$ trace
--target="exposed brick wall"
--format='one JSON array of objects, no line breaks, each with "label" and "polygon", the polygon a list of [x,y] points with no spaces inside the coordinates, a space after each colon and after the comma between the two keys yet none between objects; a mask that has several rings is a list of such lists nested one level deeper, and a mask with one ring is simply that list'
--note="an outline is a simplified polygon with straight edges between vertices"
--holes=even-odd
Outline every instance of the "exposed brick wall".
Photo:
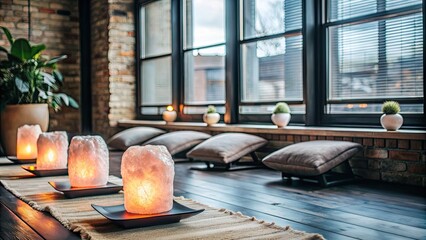
[{"label": "exposed brick wall", "polygon": [[134,74],[135,70],[134,49],[135,44],[134,29],[133,0],[104,0],[102,1],[92,1],[92,75],[93,113],[94,131],[100,134],[106,138],[116,131],[117,120],[124,119],[133,119],[135,116],[135,78]]},{"label": "exposed brick wall", "polygon": [[105,136],[105,132],[109,127],[108,121],[109,103],[110,96],[109,89],[108,51],[109,46],[108,43],[108,26],[109,22],[108,5],[108,0],[91,1],[91,33],[92,75],[92,107],[93,131],[102,135]]},{"label": "exposed brick wall", "polygon": [[[58,67],[64,76],[64,85],[61,90],[75,98],[79,103],[80,85],[80,65],[79,30],[78,7],[78,1],[72,0],[40,0],[36,1],[31,1],[30,14],[31,12],[31,36],[30,40],[35,43],[45,43],[48,49],[43,53],[51,57],[66,54],[69,58],[59,63]],[[0,3],[0,25],[9,28],[15,38],[27,38],[29,26],[27,0],[2,0]],[[71,132],[80,132],[80,117],[79,110],[65,107],[58,113],[50,111],[50,130],[63,130]],[[0,45],[10,49],[9,44],[4,34],[0,33]]]}]

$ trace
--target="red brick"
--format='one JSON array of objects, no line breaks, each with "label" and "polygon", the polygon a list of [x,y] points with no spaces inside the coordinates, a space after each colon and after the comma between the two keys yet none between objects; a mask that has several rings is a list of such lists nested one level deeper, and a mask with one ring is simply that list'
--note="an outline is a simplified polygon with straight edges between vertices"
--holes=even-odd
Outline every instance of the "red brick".
[{"label": "red brick", "polygon": [[317,136],[309,136],[309,139],[312,141],[317,140]]},{"label": "red brick", "polygon": [[338,141],[342,141],[343,139],[343,137],[334,137],[334,140]]},{"label": "red brick", "polygon": [[368,169],[371,169],[376,170],[381,168],[381,161],[376,159],[369,159],[368,162]]},{"label": "red brick", "polygon": [[409,144],[409,140],[398,140],[398,148],[403,149],[408,149],[410,148]]},{"label": "red brick", "polygon": [[422,163],[420,164],[408,164],[408,170],[406,170],[410,173],[426,175],[426,164]]},{"label": "red brick", "polygon": [[389,157],[390,159],[399,160],[416,161],[418,161],[420,158],[420,154],[417,152],[412,152],[400,150],[390,150],[389,153]]},{"label": "red brick", "polygon": [[381,170],[387,172],[404,172],[407,170],[407,166],[405,163],[393,161],[391,160],[383,160],[381,164]]},{"label": "red brick", "polygon": [[304,142],[309,141],[309,136],[303,135],[301,137],[301,141]]},{"label": "red brick", "polygon": [[297,135],[295,135],[294,138],[294,142],[297,142],[295,143],[300,142],[301,142],[301,136]]},{"label": "red brick", "polygon": [[397,140],[395,139],[386,139],[386,147],[389,148],[397,148]]},{"label": "red brick", "polygon": [[381,159],[388,158],[388,151],[384,149],[366,149],[364,153],[364,156],[368,158],[372,158]]},{"label": "red brick", "polygon": [[348,141],[352,142],[352,137],[343,137],[343,141]]},{"label": "red brick", "polygon": [[327,138],[324,136],[318,136],[317,139],[320,140],[325,140]]},{"label": "red brick", "polygon": [[363,144],[363,139],[361,138],[353,138],[353,142],[361,144]]},{"label": "red brick", "polygon": [[411,140],[410,143],[411,149],[414,150],[421,150],[423,149],[422,145],[422,141],[416,140]]},{"label": "red brick", "polygon": [[292,135],[287,135],[287,141],[294,142],[294,136]]},{"label": "red brick", "polygon": [[386,147],[385,146],[385,140],[383,139],[374,139],[374,146],[380,148]]},{"label": "red brick", "polygon": [[56,13],[56,10],[49,8],[39,8],[39,12],[52,14]]},{"label": "red brick", "polygon": [[334,140],[334,137],[332,136],[328,136],[327,135],[326,140]]},{"label": "red brick", "polygon": [[287,135],[281,134],[279,136],[279,140],[282,141],[287,141]]},{"label": "red brick", "polygon": [[363,141],[363,145],[366,146],[373,146],[373,139],[369,138],[364,138]]}]

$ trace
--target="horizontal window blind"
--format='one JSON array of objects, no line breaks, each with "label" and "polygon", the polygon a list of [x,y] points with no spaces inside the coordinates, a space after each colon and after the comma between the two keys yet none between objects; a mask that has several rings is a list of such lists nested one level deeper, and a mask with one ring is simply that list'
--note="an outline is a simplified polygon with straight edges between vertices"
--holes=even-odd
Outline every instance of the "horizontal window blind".
[{"label": "horizontal window blind", "polygon": [[[368,19],[361,21],[357,20],[351,23],[350,18],[364,14],[374,13],[378,11],[378,6],[382,4],[383,11],[390,9],[401,9],[405,6],[422,3],[410,0],[404,1],[354,1],[330,0],[331,19],[340,20],[349,18],[349,22],[342,25],[335,25],[331,24],[328,28],[329,59],[328,90],[328,100],[375,99],[379,102],[388,99],[423,98],[423,20],[422,13],[418,11],[412,13],[392,15],[381,17],[380,20]],[[395,2],[402,2],[398,6]]]}]

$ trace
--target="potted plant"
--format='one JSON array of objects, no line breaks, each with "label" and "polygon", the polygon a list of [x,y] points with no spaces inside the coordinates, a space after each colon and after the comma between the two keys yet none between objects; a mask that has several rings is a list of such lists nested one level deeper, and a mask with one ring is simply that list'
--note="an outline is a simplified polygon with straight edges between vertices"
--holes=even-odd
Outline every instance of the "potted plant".
[{"label": "potted plant", "polygon": [[21,38],[15,40],[8,29],[4,27],[0,27],[10,43],[10,50],[0,46],[0,111],[1,139],[5,150],[8,155],[16,155],[16,134],[17,128],[25,124],[39,124],[43,131],[47,131],[49,120],[49,115],[48,104],[56,111],[60,110],[62,105],[78,108],[78,104],[74,99],[63,93],[57,92],[63,81],[63,77],[56,65],[57,62],[66,58],[66,55],[47,59],[41,55],[46,48],[45,44],[32,44],[27,39]]},{"label": "potted plant", "polygon": [[388,130],[389,131],[395,131],[399,129],[402,126],[403,122],[403,117],[399,114],[400,110],[400,106],[398,102],[394,101],[387,101],[383,103],[382,108],[383,115],[381,116],[380,120],[382,127]]},{"label": "potted plant", "polygon": [[216,124],[220,119],[220,114],[216,112],[218,111],[216,109],[213,105],[209,105],[207,109],[206,113],[204,113],[203,117],[203,121],[209,125]]},{"label": "potted plant", "polygon": [[290,109],[288,105],[284,102],[278,102],[275,107],[273,111],[273,113],[271,117],[272,122],[280,128],[287,126],[291,118]]}]

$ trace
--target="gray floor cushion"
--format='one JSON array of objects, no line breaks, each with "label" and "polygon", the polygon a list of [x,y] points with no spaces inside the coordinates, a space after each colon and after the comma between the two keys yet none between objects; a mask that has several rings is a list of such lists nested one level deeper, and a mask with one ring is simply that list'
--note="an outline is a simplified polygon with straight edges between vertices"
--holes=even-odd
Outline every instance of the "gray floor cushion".
[{"label": "gray floor cushion", "polygon": [[142,144],[145,145],[163,145],[167,148],[171,155],[174,155],[183,151],[188,150],[202,142],[207,139],[211,137],[211,135],[202,132],[192,131],[176,131],[174,132],[170,132],[156,137]]},{"label": "gray floor cushion", "polygon": [[144,142],[159,135],[163,134],[166,132],[163,130],[151,127],[133,127],[135,128],[130,128],[122,131],[112,136],[107,142],[108,147],[112,150],[126,150],[129,146],[139,145]]},{"label": "gray floor cushion", "polygon": [[264,165],[287,174],[297,176],[316,176],[327,172],[353,156],[362,149],[362,145],[356,143],[344,141],[333,141],[321,140],[319,141],[313,141],[297,143],[283,148],[268,155],[262,160]]},{"label": "gray floor cushion", "polygon": [[266,144],[267,140],[257,136],[243,133],[223,133],[212,137],[197,146],[193,149],[187,153],[187,157],[192,159],[204,161],[222,163],[226,164],[238,160],[242,157],[252,152]]}]

